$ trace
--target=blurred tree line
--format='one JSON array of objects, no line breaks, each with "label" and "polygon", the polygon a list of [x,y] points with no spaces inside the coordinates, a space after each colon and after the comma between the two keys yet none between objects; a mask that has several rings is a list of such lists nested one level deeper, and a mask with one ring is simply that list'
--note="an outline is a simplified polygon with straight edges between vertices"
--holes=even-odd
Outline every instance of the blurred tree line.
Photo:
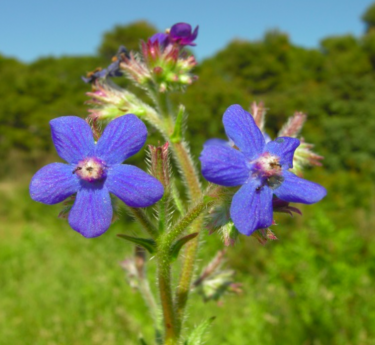
[{"label": "blurred tree line", "polygon": [[[375,4],[366,11],[362,18],[367,26],[362,38],[349,35],[325,38],[318,49],[306,49],[293,45],[286,34],[276,31],[267,32],[262,40],[254,42],[235,40],[211,58],[201,62],[195,71],[200,80],[187,89],[187,93],[174,95],[176,101],[185,103],[189,116],[189,135],[194,156],[198,156],[205,140],[211,137],[224,136],[221,120],[222,114],[229,105],[237,103],[248,109],[252,101],[263,101],[268,109],[267,125],[271,136],[275,136],[282,123],[296,110],[306,112],[309,118],[303,132],[306,141],[316,143],[316,151],[326,157],[324,164],[335,181],[344,173],[355,177],[347,185],[349,195],[355,181],[370,182],[375,175],[375,140],[371,140],[375,129]],[[158,30],[146,22],[137,22],[126,26],[118,26],[104,35],[96,56],[42,58],[30,64],[24,64],[14,59],[0,55],[0,74],[2,81],[0,88],[0,158],[3,163],[0,169],[0,177],[6,177],[22,167],[34,172],[39,165],[39,160],[54,152],[47,121],[58,116],[69,115],[86,116],[85,94],[90,88],[80,77],[99,66],[106,67],[121,43],[133,50],[138,49],[139,39],[145,39]],[[127,85],[126,80],[121,80],[122,85]],[[355,198],[354,203],[363,202]]]}]

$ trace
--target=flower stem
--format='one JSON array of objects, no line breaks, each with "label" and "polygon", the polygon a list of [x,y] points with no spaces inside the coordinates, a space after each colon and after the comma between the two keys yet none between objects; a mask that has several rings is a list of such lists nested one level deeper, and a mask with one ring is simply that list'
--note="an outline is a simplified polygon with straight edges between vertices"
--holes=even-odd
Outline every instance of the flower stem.
[{"label": "flower stem", "polygon": [[[162,234],[159,239],[158,252],[158,274],[160,295],[164,318],[165,336],[165,344],[172,344],[179,338],[179,330],[181,326],[181,316],[177,317],[174,305],[171,284],[171,256],[170,249],[173,243],[197,218],[200,219],[200,215],[207,206],[207,202],[203,200],[186,213],[184,217],[173,226],[171,230]],[[188,274],[186,285],[190,288],[191,278],[192,274]],[[187,293],[185,301],[181,310],[183,311],[187,298]],[[193,269],[194,262],[190,259],[190,263]],[[195,251],[193,256],[195,257]]]},{"label": "flower stem", "polygon": [[201,186],[198,178],[198,174],[188,149],[184,142],[178,142],[174,143],[171,143],[171,148],[179,167],[188,187],[189,196],[193,202],[199,200],[202,195]]},{"label": "flower stem", "polygon": [[164,126],[162,131],[159,126],[156,127],[170,144],[171,149],[176,162],[188,187],[188,192],[190,197],[193,202],[197,201],[202,195],[201,186],[199,181],[198,174],[188,149],[187,145],[183,140],[179,141],[172,140],[171,137],[174,131],[174,119],[171,113],[169,101],[167,94],[154,91],[153,94],[157,107],[161,114],[164,121]]},{"label": "flower stem", "polygon": [[[184,319],[184,313],[190,291],[192,278],[194,273],[195,265],[195,260],[199,242],[199,234],[197,237],[187,243],[184,254],[184,260],[182,266],[181,272],[176,293],[176,302],[177,324],[177,329],[178,333],[180,333]],[[204,215],[200,215],[193,223],[190,228],[190,232],[199,232],[202,226]]]},{"label": "flower stem", "polygon": [[176,319],[173,301],[171,282],[171,272],[170,251],[170,247],[167,242],[162,238],[159,243],[158,256],[158,280],[161,304],[162,306],[164,320],[165,338],[165,345],[173,345],[177,344],[178,336],[176,330]]}]

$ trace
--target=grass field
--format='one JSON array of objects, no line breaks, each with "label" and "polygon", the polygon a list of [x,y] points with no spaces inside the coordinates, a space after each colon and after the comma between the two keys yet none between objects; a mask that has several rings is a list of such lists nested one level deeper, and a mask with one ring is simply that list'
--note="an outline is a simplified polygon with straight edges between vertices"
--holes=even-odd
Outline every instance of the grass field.
[{"label": "grass field", "polygon": [[[207,337],[207,344],[305,344],[360,344],[375,344],[375,236],[373,230],[375,222],[370,210],[362,209],[351,215],[352,222],[339,222],[345,213],[332,214],[329,200],[321,204],[303,208],[304,216],[293,219],[283,216],[277,218],[280,224],[276,230],[280,240],[261,247],[254,238],[241,237],[237,246],[229,248],[227,266],[237,270],[236,281],[243,283],[241,295],[226,295],[221,303],[211,302],[203,303],[199,295],[193,293],[189,310],[190,319],[187,329],[212,316],[217,316]],[[129,286],[119,263],[132,252],[131,245],[115,237],[118,232],[131,233],[138,232],[137,226],[122,219],[115,223],[105,235],[95,239],[85,239],[70,229],[66,221],[56,218],[61,207],[41,205],[32,201],[28,195],[28,181],[16,182],[2,181],[0,187],[0,344],[9,345],[96,345],[138,344],[137,340],[141,332],[152,345],[153,332],[151,320],[139,294]],[[221,246],[219,236],[203,234],[205,249],[200,258],[202,263],[210,259]],[[156,269],[152,259],[149,263],[150,274]]]}]

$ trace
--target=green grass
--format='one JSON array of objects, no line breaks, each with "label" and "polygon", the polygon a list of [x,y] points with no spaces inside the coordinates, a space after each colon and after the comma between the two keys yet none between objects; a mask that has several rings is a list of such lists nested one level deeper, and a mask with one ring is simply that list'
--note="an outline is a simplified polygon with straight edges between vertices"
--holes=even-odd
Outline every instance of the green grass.
[{"label": "green grass", "polygon": [[[324,344],[373,344],[375,340],[375,300],[373,296],[375,277],[375,237],[372,229],[375,222],[368,211],[363,209],[344,214],[333,214],[328,200],[320,206],[316,205],[303,208],[304,216],[293,219],[282,216],[277,218],[280,224],[275,228],[280,241],[261,246],[252,238],[242,237],[236,246],[229,249],[227,265],[237,270],[236,280],[243,283],[241,295],[228,295],[218,304],[214,302],[203,303],[199,295],[193,293],[188,313],[187,331],[209,317],[217,316],[207,337],[207,344],[307,344],[315,345]],[[152,323],[141,298],[128,284],[119,263],[132,252],[131,245],[115,236],[119,232],[133,233],[138,231],[136,225],[122,220],[114,224],[106,234],[96,239],[85,239],[70,229],[66,221],[57,218],[60,207],[42,205],[29,200],[26,183],[13,184],[2,182],[0,186],[1,201],[0,208],[0,344],[67,345],[100,345],[137,344],[139,334],[143,334],[150,345],[153,337]],[[219,236],[205,234],[202,241],[204,246],[200,259],[201,264],[208,261],[221,246]],[[155,261],[149,260],[150,272],[154,271]],[[350,222],[340,221],[340,217],[350,218]],[[353,223],[360,224],[355,229]]]}]

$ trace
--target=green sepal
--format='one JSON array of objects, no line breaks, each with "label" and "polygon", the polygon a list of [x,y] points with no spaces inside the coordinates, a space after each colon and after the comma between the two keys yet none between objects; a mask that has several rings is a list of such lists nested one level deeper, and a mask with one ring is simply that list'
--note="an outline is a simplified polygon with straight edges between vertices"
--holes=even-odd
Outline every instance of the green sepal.
[{"label": "green sepal", "polygon": [[134,243],[146,249],[150,254],[154,254],[156,250],[156,242],[152,239],[139,238],[125,235],[123,234],[117,234],[117,236],[124,239]]},{"label": "green sepal", "polygon": [[146,341],[144,339],[142,335],[139,339],[139,344],[142,345],[147,345]]},{"label": "green sepal", "polygon": [[170,141],[173,143],[178,143],[182,141],[183,135],[183,125],[184,119],[185,107],[182,105],[180,105],[179,108],[177,115],[175,124],[174,131],[170,137]]},{"label": "green sepal", "polygon": [[203,198],[203,202],[206,204],[209,204],[215,201],[216,199],[213,197],[209,195],[205,195]]},{"label": "green sepal", "polygon": [[212,317],[207,320],[203,322],[197,327],[195,328],[188,338],[184,343],[184,345],[202,345],[203,343],[203,337],[205,334],[208,328],[215,319],[217,317]]},{"label": "green sepal", "polygon": [[171,249],[171,258],[172,260],[176,260],[180,251],[180,250],[184,244],[185,244],[194,238],[198,235],[198,232],[194,232],[196,233],[193,233],[183,237],[175,242],[172,246]]}]

